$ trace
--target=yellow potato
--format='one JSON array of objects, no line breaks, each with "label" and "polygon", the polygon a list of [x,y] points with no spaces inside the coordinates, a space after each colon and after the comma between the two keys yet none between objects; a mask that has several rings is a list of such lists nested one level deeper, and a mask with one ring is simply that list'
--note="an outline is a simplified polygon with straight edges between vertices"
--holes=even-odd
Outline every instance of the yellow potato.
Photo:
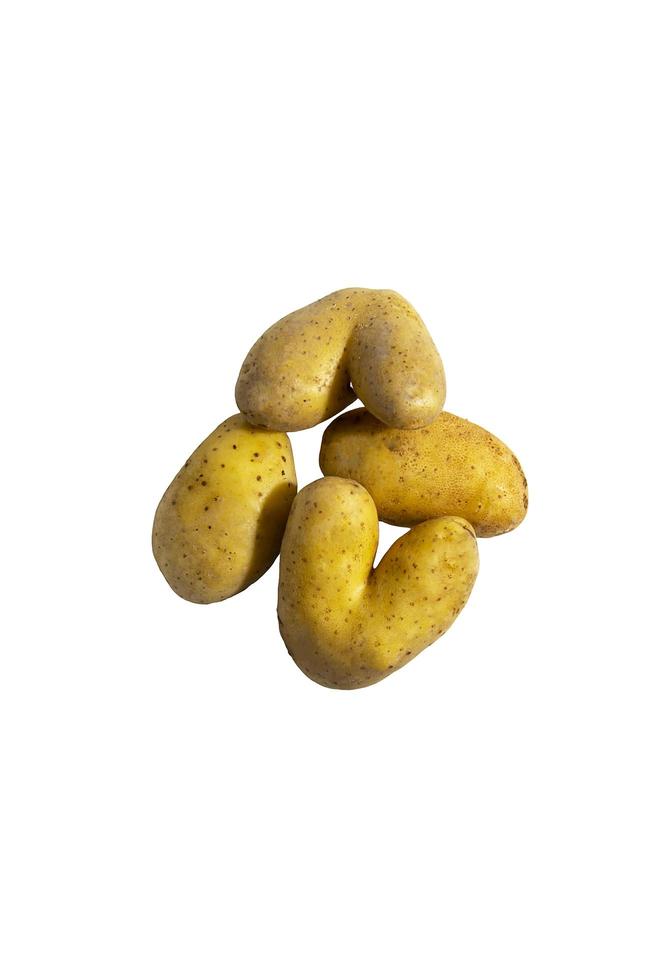
[{"label": "yellow potato", "polygon": [[331,417],[359,397],[373,414],[386,424],[404,428],[420,427],[434,420],[441,410],[445,396],[445,380],[441,359],[421,318],[408,302],[394,291],[353,288],[335,292],[285,317],[267,330],[250,350],[242,366],[236,387],[236,401],[241,411],[252,424],[285,431],[306,429]]},{"label": "yellow potato", "polygon": [[224,421],[195,451],[167,489],[156,511],[153,529],[153,552],[160,569],[173,590],[184,599],[199,603],[210,603],[223,600],[248,587],[268,569],[278,554],[286,522],[297,487],[292,449],[287,434],[254,428],[239,414]]},{"label": "yellow potato", "polygon": [[429,519],[454,514],[467,519],[479,537],[493,536],[512,530],[524,519],[528,504],[527,483],[517,458],[506,445],[486,430],[460,417],[444,412],[430,425],[415,431],[387,428],[364,409],[350,411],[336,420],[324,431],[319,464],[323,474],[353,479],[367,488],[376,504],[380,519],[393,525],[412,526]]},{"label": "yellow potato", "polygon": [[293,505],[281,548],[278,611],[281,635],[292,657],[307,676],[326,687],[349,689],[371,685],[410,661],[448,629],[466,602],[478,572],[478,556],[475,535],[466,521],[456,516],[427,521],[408,532],[393,544],[374,571],[373,564],[378,542],[378,524],[375,506],[368,492],[355,481],[327,477],[310,484],[299,493]]}]

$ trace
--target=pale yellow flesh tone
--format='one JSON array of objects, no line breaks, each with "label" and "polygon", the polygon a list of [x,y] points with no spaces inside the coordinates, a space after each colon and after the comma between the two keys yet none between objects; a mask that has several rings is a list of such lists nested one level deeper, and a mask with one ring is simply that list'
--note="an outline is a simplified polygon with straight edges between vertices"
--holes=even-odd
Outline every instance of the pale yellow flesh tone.
[{"label": "pale yellow flesh tone", "polygon": [[267,330],[250,350],[242,366],[236,387],[236,401],[241,411],[251,423],[273,429],[293,431],[309,428],[333,416],[359,397],[373,414],[386,424],[404,428],[422,427],[435,419],[442,407],[445,396],[445,379],[441,359],[421,318],[405,299],[393,291],[352,288],[335,292],[285,317]]},{"label": "pale yellow flesh tone", "polygon": [[210,603],[223,600],[246,588],[266,571],[278,555],[286,522],[297,488],[292,448],[286,434],[254,428],[239,414],[224,422],[197,448],[166,491],[156,511],[153,530],[153,552],[161,571],[173,590],[183,598],[198,603]]},{"label": "pale yellow flesh tone", "polygon": [[323,474],[353,479],[366,487],[375,502],[381,521],[404,526],[412,526],[426,520],[447,515],[461,516],[469,522],[479,537],[493,536],[512,530],[524,519],[528,504],[527,483],[519,462],[509,448],[492,434],[471,422],[443,411],[434,423],[419,430],[411,431],[387,428],[365,410],[353,410],[336,419],[324,432],[320,455],[320,464]]},{"label": "pale yellow flesh tone", "polygon": [[368,492],[355,481],[327,477],[310,484],[298,494],[292,508],[281,549],[278,612],[281,634],[293,659],[309,678],[327,687],[349,689],[372,685],[408,662],[446,631],[463,607],[471,591],[479,568],[476,538],[468,523],[457,516],[428,521],[409,531],[393,544],[376,568],[372,569],[378,542],[378,524],[375,506]]}]

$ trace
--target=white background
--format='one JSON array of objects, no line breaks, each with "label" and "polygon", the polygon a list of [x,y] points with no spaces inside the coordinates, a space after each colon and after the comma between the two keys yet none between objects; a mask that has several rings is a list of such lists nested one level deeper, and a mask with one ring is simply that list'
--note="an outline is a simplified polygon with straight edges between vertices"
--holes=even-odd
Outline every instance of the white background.
[{"label": "white background", "polygon": [[[652,803],[651,376],[653,201],[651,4],[627,2],[374,3],[10,2],[0,22],[3,471],[3,643],[0,685],[0,972],[6,980],[134,978],[500,980],[647,978],[654,976]],[[530,515],[516,533],[480,542],[481,572],[469,604],[448,634],[400,673],[369,689],[348,693],[321,689],[298,672],[278,635],[275,612],[277,566],[244,594],[210,608],[184,603],[168,589],[150,554],[151,519],[160,494],[189,453],[234,408],[233,387],[243,356],[261,331],[282,315],[332,290],[351,285],[394,288],[414,303],[432,331],[447,370],[448,408],[493,430],[520,456],[530,483]],[[319,430],[293,437],[301,485],[318,477]],[[400,532],[385,527],[382,549]]]}]

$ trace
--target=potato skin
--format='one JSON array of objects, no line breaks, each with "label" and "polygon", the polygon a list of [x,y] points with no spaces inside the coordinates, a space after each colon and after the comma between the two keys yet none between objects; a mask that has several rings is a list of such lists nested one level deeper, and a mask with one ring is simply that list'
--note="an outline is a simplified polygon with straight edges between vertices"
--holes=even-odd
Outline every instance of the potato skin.
[{"label": "potato skin", "polygon": [[354,479],[367,488],[376,504],[380,519],[388,523],[409,527],[429,519],[455,514],[466,519],[479,537],[495,536],[512,530],[524,519],[528,504],[527,482],[517,458],[506,445],[489,432],[471,422],[443,411],[431,425],[412,431],[386,427],[364,409],[357,409],[343,415],[329,425],[323,435],[320,456],[320,464],[323,474]]},{"label": "potato skin", "polygon": [[478,571],[477,543],[471,527],[458,516],[428,521],[406,533],[388,550],[376,569],[372,568],[378,542],[378,523],[374,502],[366,490],[354,481],[330,477],[312,483],[299,493],[293,505],[281,549],[278,612],[281,633],[290,654],[304,673],[322,686],[349,690],[371,685],[407,663],[449,628],[468,598]]},{"label": "potato skin", "polygon": [[441,409],[445,398],[445,379],[441,359],[423,322],[411,305],[397,293],[387,290],[354,288],[337,291],[281,319],[262,335],[245,358],[236,386],[236,401],[242,413],[253,424],[284,431],[294,431],[309,428],[340,412],[358,396],[373,414],[387,424],[405,428],[422,426],[433,420]]},{"label": "potato skin", "polygon": [[217,427],[197,448],[166,490],[156,511],[152,536],[153,552],[159,568],[173,590],[183,598],[196,603],[210,603],[223,600],[248,587],[268,569],[278,555],[286,522],[297,488],[293,454],[287,434],[254,428],[240,415],[234,415]]}]

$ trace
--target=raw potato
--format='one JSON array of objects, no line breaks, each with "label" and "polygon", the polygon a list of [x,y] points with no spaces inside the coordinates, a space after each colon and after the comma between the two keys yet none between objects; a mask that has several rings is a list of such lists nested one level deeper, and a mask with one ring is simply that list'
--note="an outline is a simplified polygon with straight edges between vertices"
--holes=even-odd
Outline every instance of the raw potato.
[{"label": "raw potato", "polygon": [[210,603],[223,600],[248,587],[268,569],[278,555],[285,526],[297,487],[292,449],[286,433],[253,428],[241,415],[234,415],[221,424],[195,451],[167,489],[156,511],[153,530],[153,552],[160,569],[173,590],[183,598],[198,603]]},{"label": "raw potato", "polygon": [[520,524],[526,514],[528,503],[527,483],[519,462],[509,448],[492,434],[471,422],[446,412],[441,413],[431,425],[415,431],[387,428],[364,409],[349,412],[334,421],[324,432],[320,456],[320,466],[324,474],[354,479],[367,488],[376,504],[380,519],[391,524],[411,526],[432,518],[455,514],[466,519],[481,538],[508,532]]},{"label": "raw potato", "polygon": [[355,481],[329,477],[315,482],[300,491],[293,505],[281,549],[278,613],[282,637],[295,662],[311,679],[327,687],[349,689],[371,685],[407,663],[448,629],[466,602],[478,573],[478,556],[475,535],[466,521],[456,516],[427,521],[405,534],[390,548],[376,569],[372,568],[378,542],[378,524],[375,506],[368,492]]},{"label": "raw potato", "polygon": [[273,429],[293,431],[309,428],[333,416],[359,397],[373,414],[386,424],[404,428],[421,427],[434,420],[442,408],[445,396],[445,379],[441,359],[421,318],[407,301],[394,291],[353,288],[335,292],[285,317],[267,330],[251,349],[242,366],[236,387],[236,401],[241,411],[251,423]]}]

